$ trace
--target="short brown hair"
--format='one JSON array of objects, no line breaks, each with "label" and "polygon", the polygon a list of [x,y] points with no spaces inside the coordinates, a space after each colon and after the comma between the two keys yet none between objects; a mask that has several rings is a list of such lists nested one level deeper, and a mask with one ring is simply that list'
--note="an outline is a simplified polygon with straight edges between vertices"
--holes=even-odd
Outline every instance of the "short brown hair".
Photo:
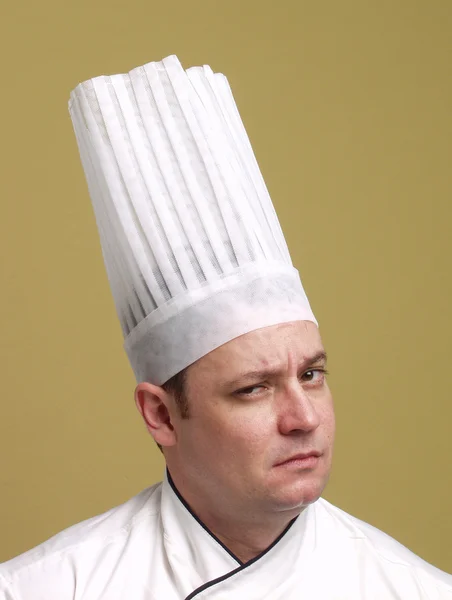
[{"label": "short brown hair", "polygon": [[183,418],[188,418],[189,412],[188,400],[186,390],[186,379],[188,367],[179,372],[164,383],[161,387],[168,393],[172,394]]},{"label": "short brown hair", "polygon": [[[174,397],[182,418],[188,418],[189,414],[188,400],[186,392],[186,376],[188,368],[187,367],[172,377],[160,386],[168,393],[173,394]],[[162,446],[157,443],[158,448],[163,452]]]}]

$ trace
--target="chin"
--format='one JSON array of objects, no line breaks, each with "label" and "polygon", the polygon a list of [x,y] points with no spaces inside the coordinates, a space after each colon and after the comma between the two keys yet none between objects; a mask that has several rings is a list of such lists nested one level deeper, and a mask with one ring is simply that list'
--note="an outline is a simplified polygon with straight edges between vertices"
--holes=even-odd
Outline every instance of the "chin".
[{"label": "chin", "polygon": [[325,488],[326,482],[316,480],[318,481],[302,481],[294,483],[289,487],[288,485],[284,490],[280,488],[279,493],[275,499],[279,507],[279,510],[300,510],[318,500]]}]

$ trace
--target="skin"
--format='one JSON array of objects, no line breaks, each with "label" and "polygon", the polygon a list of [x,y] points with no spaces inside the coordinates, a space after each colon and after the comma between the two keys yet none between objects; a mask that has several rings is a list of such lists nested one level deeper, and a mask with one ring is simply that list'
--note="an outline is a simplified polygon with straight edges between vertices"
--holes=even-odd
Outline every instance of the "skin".
[{"label": "skin", "polygon": [[[190,418],[182,418],[173,397],[158,386],[140,382],[135,391],[136,404],[154,440],[162,446],[167,465],[176,486],[193,511],[214,534],[243,562],[250,560],[268,547],[294,518],[308,505],[318,499],[327,483],[331,466],[335,427],[333,401],[326,379],[326,357],[318,329],[315,324],[307,321],[298,321],[260,329],[241,336],[214,350],[189,367],[186,378]],[[279,464],[295,455],[315,450],[320,454],[312,465],[297,463]]]}]

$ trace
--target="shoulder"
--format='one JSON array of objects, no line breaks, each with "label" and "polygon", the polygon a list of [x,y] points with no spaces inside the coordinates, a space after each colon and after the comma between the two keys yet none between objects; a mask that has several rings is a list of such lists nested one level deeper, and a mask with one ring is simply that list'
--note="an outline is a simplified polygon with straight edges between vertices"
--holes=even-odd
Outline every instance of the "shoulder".
[{"label": "shoulder", "polygon": [[[90,570],[98,569],[101,564],[112,565],[117,561],[132,538],[139,544],[139,538],[144,535],[150,536],[153,530],[157,530],[160,506],[161,484],[159,483],[143,491],[123,504],[104,513],[77,524],[59,533],[38,546],[0,565],[0,591],[5,590],[6,598],[15,598],[11,591],[8,597],[7,590],[35,589],[34,596],[23,594],[24,598],[45,598],[44,591],[37,593],[41,585],[49,598],[53,598],[52,591],[70,590],[70,583],[79,586],[85,576],[88,580]],[[68,591],[68,598],[72,597]]]},{"label": "shoulder", "polygon": [[322,498],[316,504],[316,513],[323,526],[330,532],[334,531],[335,538],[341,543],[348,543],[360,552],[377,562],[380,568],[389,573],[408,573],[419,582],[422,587],[430,592],[428,598],[443,598],[452,599],[452,575],[438,569],[421,558],[390,536],[377,528],[349,514]]}]

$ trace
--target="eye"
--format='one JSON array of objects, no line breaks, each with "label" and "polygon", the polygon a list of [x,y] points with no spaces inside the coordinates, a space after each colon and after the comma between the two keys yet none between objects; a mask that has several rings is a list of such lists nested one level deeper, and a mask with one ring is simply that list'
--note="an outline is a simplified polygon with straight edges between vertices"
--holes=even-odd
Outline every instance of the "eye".
[{"label": "eye", "polygon": [[248,396],[254,396],[264,389],[264,385],[257,385],[253,386],[248,386],[250,387],[240,389],[235,392],[235,395]]},{"label": "eye", "polygon": [[327,374],[326,370],[322,368],[316,368],[314,369],[310,369],[307,371],[305,371],[301,377],[301,381],[309,383],[318,384],[322,384]]}]

